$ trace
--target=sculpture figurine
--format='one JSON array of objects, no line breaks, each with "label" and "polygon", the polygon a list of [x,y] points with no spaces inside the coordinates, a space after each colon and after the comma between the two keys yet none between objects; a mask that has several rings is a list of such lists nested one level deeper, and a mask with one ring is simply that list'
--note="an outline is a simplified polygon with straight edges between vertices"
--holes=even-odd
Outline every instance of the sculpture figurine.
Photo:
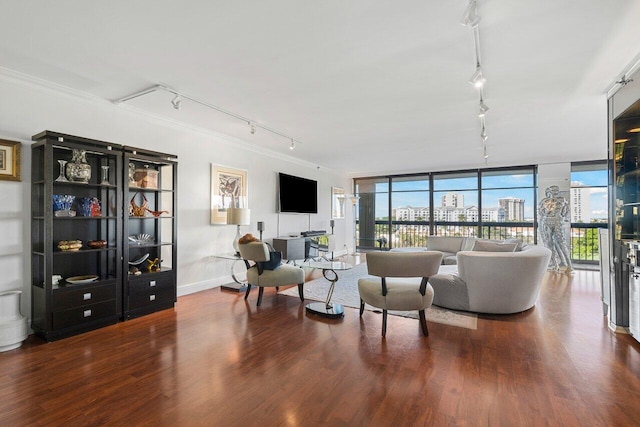
[{"label": "sculpture figurine", "polygon": [[572,272],[572,267],[571,258],[565,231],[564,224],[569,222],[570,205],[567,199],[561,195],[558,186],[552,185],[545,190],[546,197],[539,202],[538,209],[540,224],[541,237],[545,246],[552,251],[551,261],[551,265],[554,270],[559,270],[562,266],[566,267],[566,272]]},{"label": "sculpture figurine", "polygon": [[156,258],[153,260],[147,260],[147,264],[148,262],[149,264],[147,268],[149,272],[155,272],[160,271],[160,263],[163,261],[158,259],[160,258]]}]

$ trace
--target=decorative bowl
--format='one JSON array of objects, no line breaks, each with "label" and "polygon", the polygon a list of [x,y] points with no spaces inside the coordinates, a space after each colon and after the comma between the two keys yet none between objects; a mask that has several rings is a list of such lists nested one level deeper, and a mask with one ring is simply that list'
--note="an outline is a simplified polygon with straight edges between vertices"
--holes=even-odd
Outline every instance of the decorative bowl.
[{"label": "decorative bowl", "polygon": [[142,233],[130,236],[128,238],[131,243],[132,244],[141,245],[146,244],[150,244],[154,242],[154,238],[150,234]]},{"label": "decorative bowl", "polygon": [[92,240],[87,242],[87,246],[93,249],[98,249],[103,248],[107,246],[107,242],[104,240]]},{"label": "decorative bowl", "polygon": [[57,247],[62,251],[78,251],[82,246],[82,241],[80,240],[61,240],[63,241],[59,241]]}]

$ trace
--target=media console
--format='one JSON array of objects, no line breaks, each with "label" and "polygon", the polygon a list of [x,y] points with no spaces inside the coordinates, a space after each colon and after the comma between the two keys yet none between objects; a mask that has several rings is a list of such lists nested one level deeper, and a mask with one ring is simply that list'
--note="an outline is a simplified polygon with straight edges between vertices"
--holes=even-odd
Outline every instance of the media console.
[{"label": "media console", "polygon": [[326,234],[327,231],[319,230],[317,231],[309,231],[301,233],[300,237],[294,237],[290,236],[278,237],[273,239],[273,246],[274,250],[282,252],[282,258],[289,261],[298,260],[305,260],[319,257],[321,252],[326,253],[333,252],[333,234]]}]

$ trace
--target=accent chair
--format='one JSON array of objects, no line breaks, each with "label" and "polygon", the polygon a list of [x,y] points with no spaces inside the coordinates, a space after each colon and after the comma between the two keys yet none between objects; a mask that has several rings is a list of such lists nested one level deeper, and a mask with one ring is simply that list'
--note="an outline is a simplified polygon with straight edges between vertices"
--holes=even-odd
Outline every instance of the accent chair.
[{"label": "accent chair", "polygon": [[269,264],[271,260],[271,251],[269,246],[263,242],[252,242],[244,244],[239,244],[239,251],[247,267],[247,290],[245,296],[245,300],[249,296],[252,286],[258,286],[259,292],[257,306],[261,305],[264,289],[266,287],[277,287],[287,285],[297,284],[300,298],[304,302],[304,293],[303,289],[305,276],[304,271],[298,267],[277,262]]},{"label": "accent chair", "polygon": [[428,282],[430,276],[437,274],[442,258],[442,253],[435,251],[423,251],[421,252],[371,252],[366,255],[368,274],[376,277],[366,277],[358,279],[358,288],[360,296],[360,316],[362,316],[365,303],[383,310],[382,336],[386,337],[387,315],[387,310],[407,311],[418,310],[421,328],[424,335],[428,337],[425,309],[432,305],[434,294],[432,287]]}]

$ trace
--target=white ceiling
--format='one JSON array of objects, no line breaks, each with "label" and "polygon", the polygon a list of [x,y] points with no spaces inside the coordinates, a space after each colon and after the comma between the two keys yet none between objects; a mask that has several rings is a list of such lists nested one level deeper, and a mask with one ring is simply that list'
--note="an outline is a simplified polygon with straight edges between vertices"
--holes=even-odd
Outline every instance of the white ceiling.
[{"label": "white ceiling", "polygon": [[110,100],[159,84],[253,120],[302,142],[291,152],[289,140],[260,129],[252,136],[246,123],[185,100],[180,111],[171,108],[171,93],[158,92],[126,102],[128,108],[139,108],[151,113],[242,139],[248,143],[296,157],[327,168],[354,175],[458,169],[606,158],[606,91],[640,52],[640,2],[636,0],[540,0],[534,1],[480,0],[480,45],[485,75],[489,158],[486,165],[482,155],[476,91],[467,81],[476,67],[472,30],[459,24],[468,0],[340,1],[185,1],[149,0],[97,2],[0,0],[3,21],[0,27],[0,66]]}]

